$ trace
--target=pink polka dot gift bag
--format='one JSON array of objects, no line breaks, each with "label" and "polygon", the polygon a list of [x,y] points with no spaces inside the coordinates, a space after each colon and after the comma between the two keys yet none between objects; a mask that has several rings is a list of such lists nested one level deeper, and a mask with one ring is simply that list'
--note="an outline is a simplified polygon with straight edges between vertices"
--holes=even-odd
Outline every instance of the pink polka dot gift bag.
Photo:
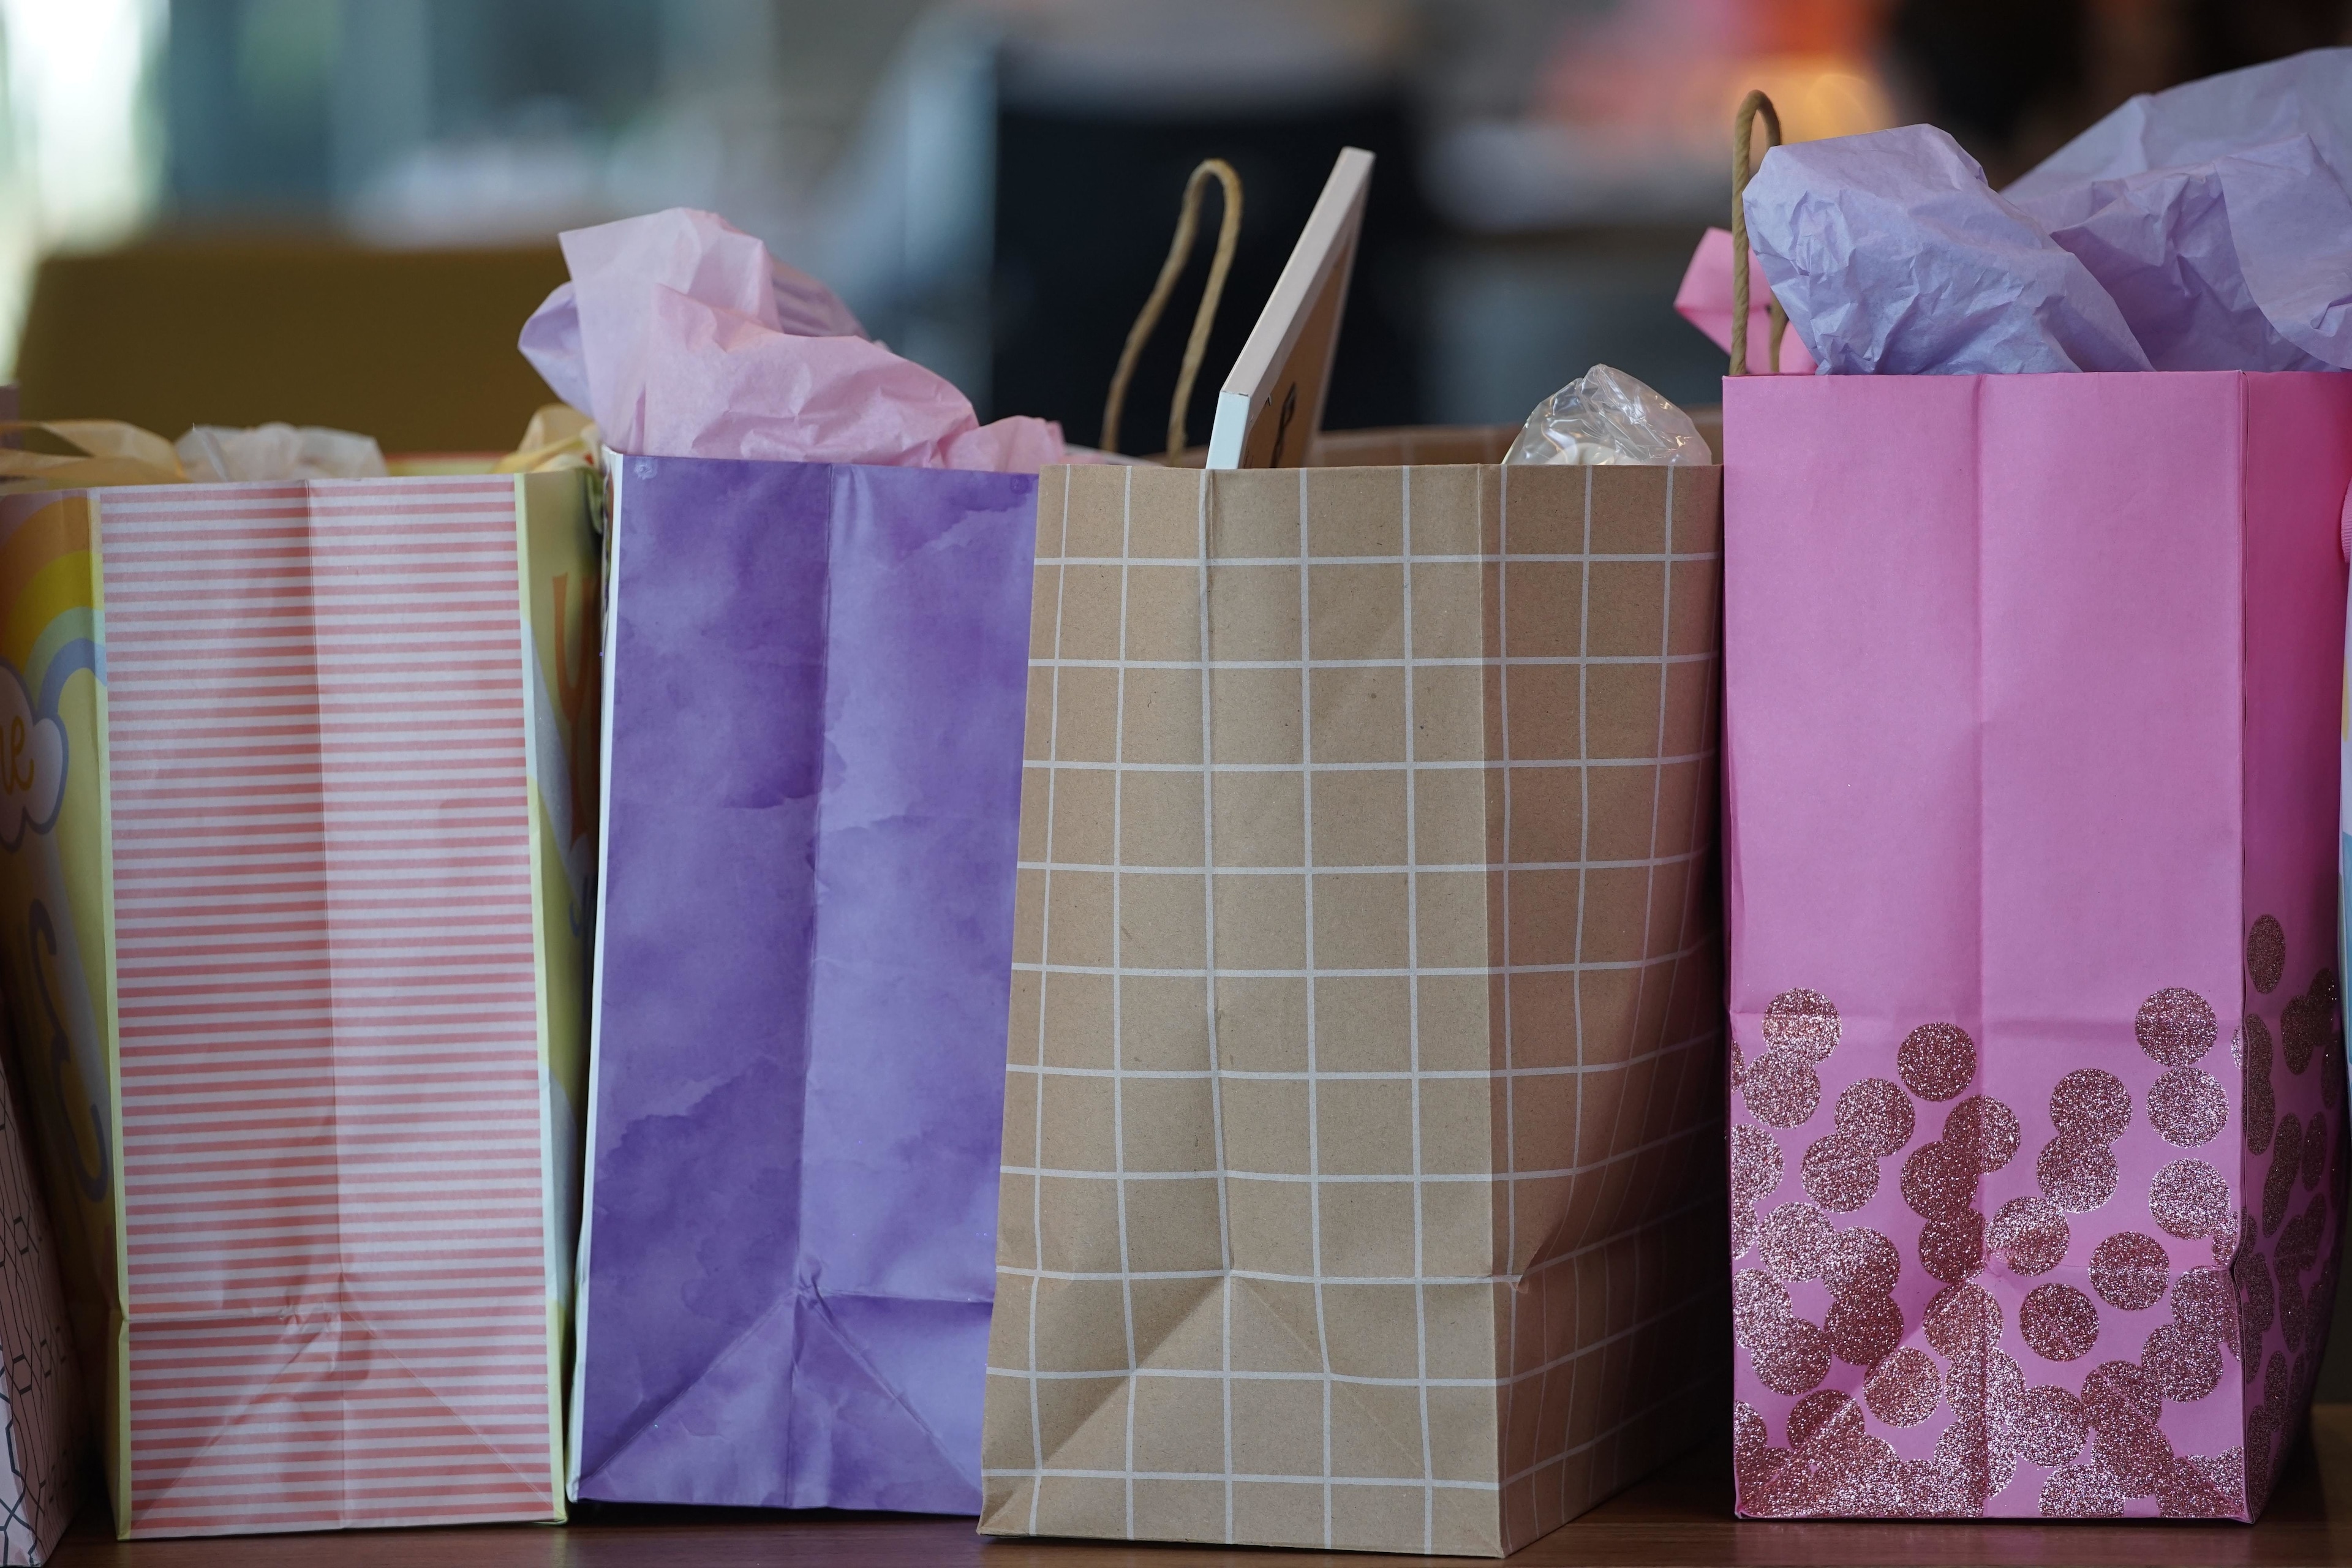
[{"label": "pink polka dot gift bag", "polygon": [[[2338,746],[2347,574],[2337,528],[2352,471],[2352,377],[2308,369],[2082,370],[2070,373],[1737,374],[1726,382],[1726,847],[1730,942],[1729,1165],[1737,1506],[1748,1517],[2257,1517],[2293,1446],[2322,1358],[2339,1265],[2346,1111],[2337,950]],[[1827,365],[1833,321],[1816,310],[1810,346]],[[1768,254],[1775,292],[1801,310]],[[1852,185],[1828,198],[1860,214]]]}]

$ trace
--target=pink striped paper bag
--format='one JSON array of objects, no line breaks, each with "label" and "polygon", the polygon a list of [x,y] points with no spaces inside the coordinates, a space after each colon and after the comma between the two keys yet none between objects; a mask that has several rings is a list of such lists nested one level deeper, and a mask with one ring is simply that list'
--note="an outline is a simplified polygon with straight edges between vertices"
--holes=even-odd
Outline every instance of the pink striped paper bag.
[{"label": "pink striped paper bag", "polygon": [[0,498],[0,943],[62,1241],[100,1415],[117,1528],[127,1537],[562,1517],[561,1352],[568,1301],[584,1045],[583,900],[592,868],[598,583],[589,477],[578,472],[527,476],[131,488]]}]

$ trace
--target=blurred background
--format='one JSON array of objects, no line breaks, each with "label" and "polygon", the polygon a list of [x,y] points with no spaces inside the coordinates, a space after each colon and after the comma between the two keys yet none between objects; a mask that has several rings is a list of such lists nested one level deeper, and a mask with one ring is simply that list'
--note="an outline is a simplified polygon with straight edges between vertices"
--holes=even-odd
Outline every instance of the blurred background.
[{"label": "blurred background", "polygon": [[[1242,247],[1202,383],[1221,380],[1340,145],[1365,145],[1381,158],[1328,424],[1514,422],[1560,383],[1605,360],[1685,402],[1713,402],[1720,356],[1670,305],[1696,238],[1727,214],[1728,116],[1748,86],[1771,90],[1795,139],[1927,120],[1951,131],[2000,184],[2132,94],[2347,37],[2347,5],[2331,0],[0,0],[0,373],[14,368],[27,415],[123,416],[161,431],[280,418],[366,430],[394,451],[507,447],[545,392],[511,346],[523,317],[562,277],[558,230],[680,203],[718,211],[842,293],[876,335],[958,383],[983,412],[1045,415],[1090,443],[1117,352],[1163,255],[1183,176],[1202,155],[1229,157],[1247,187]],[[1164,427],[1181,325],[1143,362],[1126,418],[1130,442]]]}]

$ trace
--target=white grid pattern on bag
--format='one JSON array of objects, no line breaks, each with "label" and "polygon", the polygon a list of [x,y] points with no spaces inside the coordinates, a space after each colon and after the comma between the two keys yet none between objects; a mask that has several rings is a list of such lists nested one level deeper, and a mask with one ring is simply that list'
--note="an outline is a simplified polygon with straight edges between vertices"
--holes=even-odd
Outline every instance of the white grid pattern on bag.
[{"label": "white grid pattern on bag", "polygon": [[[1601,1338],[1580,1340],[1559,1355],[1523,1367],[1511,1364],[1520,1340],[1517,1318],[1524,1291],[1513,1292],[1511,1343],[1496,1347],[1504,1363],[1493,1377],[1431,1377],[1426,1291],[1433,1286],[1496,1284],[1496,1276],[1429,1275],[1423,1226],[1426,1193],[1432,1185],[1458,1183],[1510,1184],[1572,1174],[1588,1175],[1693,1138],[1698,1130],[1682,1127],[1631,1148],[1612,1147],[1588,1164],[1582,1144],[1580,1113],[1570,1166],[1531,1172],[1517,1168],[1515,1085],[1520,1077],[1620,1073],[1709,1045],[1717,1032],[1704,1021],[1687,1039],[1668,1039],[1669,1028],[1661,1026],[1656,1045],[1645,1052],[1605,1061],[1521,1068],[1516,1060],[1508,984],[1499,985],[1504,1060],[1500,1068],[1430,1069],[1422,1066],[1422,979],[1440,975],[1500,976],[1633,970],[1637,1018],[1649,994],[1654,967],[1670,991],[1687,961],[1714,948],[1712,938],[1690,938],[1701,912],[1685,876],[1681,939],[1674,952],[1628,960],[1587,960],[1584,956],[1583,878],[1580,877],[1574,956],[1569,963],[1514,963],[1507,906],[1510,870],[1648,869],[1643,940],[1646,944],[1658,876],[1703,859],[1708,848],[1607,863],[1590,860],[1591,768],[1630,767],[1653,769],[1650,843],[1655,850],[1667,772],[1679,764],[1697,767],[1702,780],[1713,749],[1670,756],[1664,752],[1670,666],[1714,663],[1716,654],[1673,654],[1673,572],[1676,562],[1715,562],[1716,552],[1675,552],[1671,526],[1673,489],[1665,500],[1669,526],[1666,550],[1657,553],[1594,555],[1591,552],[1591,474],[1586,475],[1583,551],[1573,554],[1511,554],[1507,533],[1496,553],[1416,557],[1411,547],[1411,472],[1403,474],[1403,541],[1399,555],[1309,556],[1307,471],[1300,471],[1298,552],[1294,558],[1212,556],[1205,475],[1196,494],[1197,558],[1190,562],[1153,559],[1139,565],[1192,565],[1196,574],[1201,658],[1188,660],[1065,658],[1061,649],[1068,568],[1074,565],[1119,566],[1118,653],[1129,651],[1129,557],[1062,556],[1055,560],[1057,591],[1053,655],[1032,662],[1048,676],[1055,712],[1046,726],[1046,759],[1026,764],[1045,772],[1046,822],[1041,859],[1024,859],[1022,869],[1044,881],[1035,959],[1013,965],[1045,984],[1047,975],[1099,975],[1110,980],[1113,1065],[1108,1068],[1050,1063],[1046,1041],[1050,995],[1042,994],[1035,1062],[1013,1064],[1013,1078],[1030,1074],[1037,1084],[1035,1153],[1030,1164],[1005,1163],[1004,1172],[1029,1179],[1033,1194],[1033,1236],[1039,1249],[1034,1267],[1004,1266],[1002,1274],[1031,1282],[1028,1369],[991,1368],[992,1376],[1018,1376],[1030,1382],[1032,1469],[989,1471],[989,1475],[1027,1481],[1031,1531],[1037,1529],[1039,1484],[1045,1476],[1121,1480],[1125,1489],[1127,1534],[1134,1537],[1136,1480],[1218,1481],[1223,1484],[1225,1539],[1234,1539],[1235,1482],[1265,1482],[1320,1486],[1324,1544],[1332,1545],[1335,1488],[1416,1486],[1423,1493],[1422,1547],[1433,1550],[1436,1538],[1436,1496],[1440,1490],[1496,1491],[1558,1465],[1564,1508],[1569,1469],[1562,1458],[1601,1447],[1654,1415],[1666,1399],[1651,1401],[1562,1453],[1547,1454],[1493,1480],[1439,1479],[1433,1454],[1428,1391],[1433,1388],[1496,1388],[1500,1397],[1498,1436],[1507,1448],[1510,1439],[1509,1403],[1517,1388],[1542,1389],[1546,1375],[1581,1363],[1598,1377],[1612,1349],[1651,1324],[1652,1319],[1622,1325]],[[1232,1289],[1221,1292],[1219,1365],[1211,1369],[1150,1368],[1151,1377],[1220,1381],[1223,1467],[1218,1473],[1137,1468],[1134,1433],[1138,1363],[1132,1284],[1141,1279],[1257,1279],[1314,1288],[1319,1371],[1235,1373]],[[1510,756],[1507,678],[1504,679],[1500,757],[1423,760],[1412,715],[1413,680],[1404,679],[1405,755],[1400,762],[1327,762],[1315,759],[1313,669],[1384,667],[1406,671],[1442,665],[1477,667],[1573,666],[1580,669],[1577,757],[1520,760]],[[1037,1372],[1035,1302],[1041,1280],[1112,1280],[1120,1281],[1127,1338],[1125,1468],[1116,1472],[1048,1465],[1038,1413],[1037,1385],[1057,1380],[1101,1381],[1114,1374],[1100,1371]],[[1579,656],[1508,656],[1507,624],[1496,648],[1484,658],[1418,658],[1412,637],[1413,565],[1433,563],[1493,563],[1503,575],[1502,605],[1508,604],[1507,574],[1514,562],[1567,562],[1583,564]],[[1251,1182],[1303,1184],[1308,1194],[1310,1271],[1305,1275],[1234,1268],[1224,1100],[1227,1088],[1255,1081],[1303,1081],[1307,1093],[1307,1169],[1303,1173],[1248,1172]],[[1081,771],[1183,773],[1202,780],[1202,864],[1194,867],[1131,865],[1125,850],[1124,789],[1115,777],[1111,798],[1113,846],[1108,865],[1055,858],[1052,819],[1056,773]],[[1318,773],[1375,770],[1402,773],[1406,800],[1404,863],[1391,866],[1318,866],[1315,857],[1313,780]],[[1333,565],[1397,566],[1403,584],[1402,658],[1360,659],[1311,658],[1310,569]],[[1407,987],[1407,1065],[1404,1071],[1331,1069],[1318,1061],[1315,979],[1341,975],[1402,977]],[[1222,659],[1211,658],[1211,584],[1213,565],[1272,564],[1298,570],[1300,655],[1297,660]],[[1412,1139],[1410,1173],[1325,1173],[1319,1143],[1319,1091],[1327,1081],[1400,1079],[1410,1086]],[[1328,1275],[1323,1256],[1322,1194],[1326,1185],[1404,1182],[1412,1183],[1412,1270],[1408,1276]],[[1406,882],[1404,966],[1330,969],[1318,963],[1314,903],[1318,878],[1401,874]],[[1300,682],[1298,761],[1284,763],[1216,762],[1211,701],[1211,672],[1229,668],[1297,669]],[[1317,1476],[1245,1474],[1235,1466],[1234,1387],[1239,1382],[1319,1382],[1322,1391],[1322,1450]],[[1131,1183],[1215,1179],[1220,1267],[1215,1269],[1137,1271],[1129,1253],[1127,1194]],[[1295,867],[1228,867],[1216,864],[1214,779],[1223,773],[1278,773],[1301,777],[1301,854]],[[1415,1346],[1412,1375],[1391,1377],[1334,1372],[1322,1286],[1337,1277],[1352,1285],[1412,1286]],[[1264,875],[1299,878],[1305,917],[1303,967],[1245,968],[1217,962],[1216,879]],[[1217,986],[1219,978],[1285,978],[1304,980],[1306,1070],[1234,1069],[1221,1058]],[[1127,1168],[1125,1093],[1129,1081],[1152,1079],[1207,1079],[1215,1164],[1209,1170],[1133,1171]],[[1423,864],[1420,861],[1416,781],[1428,771],[1465,769],[1501,770],[1502,849],[1491,862]],[[1427,966],[1421,962],[1419,878],[1423,871],[1500,873],[1505,907],[1498,963],[1478,966]],[[1341,1386],[1410,1387],[1419,1394],[1419,1478],[1377,1478],[1334,1474],[1332,1395]],[[1427,1172],[1423,1169],[1421,1095],[1423,1082],[1466,1079],[1500,1081],[1507,1106],[1501,1169],[1467,1173]],[[1204,982],[1208,1059],[1206,1069],[1133,1067],[1125,1058],[1122,980],[1131,977],[1197,978]],[[1202,881],[1203,960],[1199,967],[1133,967],[1125,963],[1121,896],[1125,878],[1195,876]],[[1118,1183],[1121,1266],[1117,1274],[1045,1268],[1042,1194],[1046,1177],[1106,1178]],[[1201,680],[1201,753],[1197,762],[1144,763],[1125,760],[1128,672],[1146,668],[1198,670]],[[1591,563],[1663,561],[1666,589],[1661,594],[1661,644],[1657,657],[1590,655]],[[1539,767],[1577,767],[1584,807],[1578,861],[1513,861],[1511,770]],[[1117,1153],[1112,1173],[1050,1167],[1045,1160],[1045,1083],[1054,1077],[1111,1079]],[[1591,668],[1603,664],[1643,665],[1660,670],[1658,740],[1650,757],[1593,759],[1587,728]],[[1054,879],[1062,873],[1107,873],[1112,909],[1111,961],[1108,965],[1053,962],[1049,914]],[[1059,755],[1060,674],[1065,668],[1116,669],[1117,710],[1113,761],[1063,760]],[[1604,1268],[1613,1266],[1606,1248],[1622,1246],[1630,1233],[1620,1232],[1545,1259],[1529,1270],[1528,1284],[1559,1269],[1564,1279],[1580,1262]],[[1132,471],[1123,477],[1121,542],[1132,543]],[[1506,1244],[1516,1257],[1517,1203],[1510,1200]],[[1620,1119],[1648,1116],[1650,1107],[1621,1106]],[[1065,486],[1062,537],[1068,543],[1068,486]],[[1644,1231],[1670,1223],[1685,1210],[1652,1220]],[[1575,989],[1578,1028],[1582,1031],[1582,988]],[[1702,792],[1694,788],[1694,814],[1704,809]],[[1503,506],[1507,519],[1507,470],[1503,470]],[[1661,1070],[1650,1091],[1664,1081],[1681,1082]],[[1613,1305],[1615,1295],[1604,1279],[1602,1297]],[[1659,1310],[1669,1313],[1685,1305],[1678,1300]]]}]

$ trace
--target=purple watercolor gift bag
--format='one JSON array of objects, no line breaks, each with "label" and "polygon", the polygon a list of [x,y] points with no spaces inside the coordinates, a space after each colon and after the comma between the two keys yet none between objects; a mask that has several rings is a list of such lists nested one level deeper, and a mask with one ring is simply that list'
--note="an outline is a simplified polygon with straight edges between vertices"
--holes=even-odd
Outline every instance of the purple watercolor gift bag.
[{"label": "purple watercolor gift bag", "polygon": [[573,1499],[976,1513],[982,1390],[991,1307],[1036,482],[1034,476],[915,468],[616,457],[607,652],[607,779],[570,1474]]}]

